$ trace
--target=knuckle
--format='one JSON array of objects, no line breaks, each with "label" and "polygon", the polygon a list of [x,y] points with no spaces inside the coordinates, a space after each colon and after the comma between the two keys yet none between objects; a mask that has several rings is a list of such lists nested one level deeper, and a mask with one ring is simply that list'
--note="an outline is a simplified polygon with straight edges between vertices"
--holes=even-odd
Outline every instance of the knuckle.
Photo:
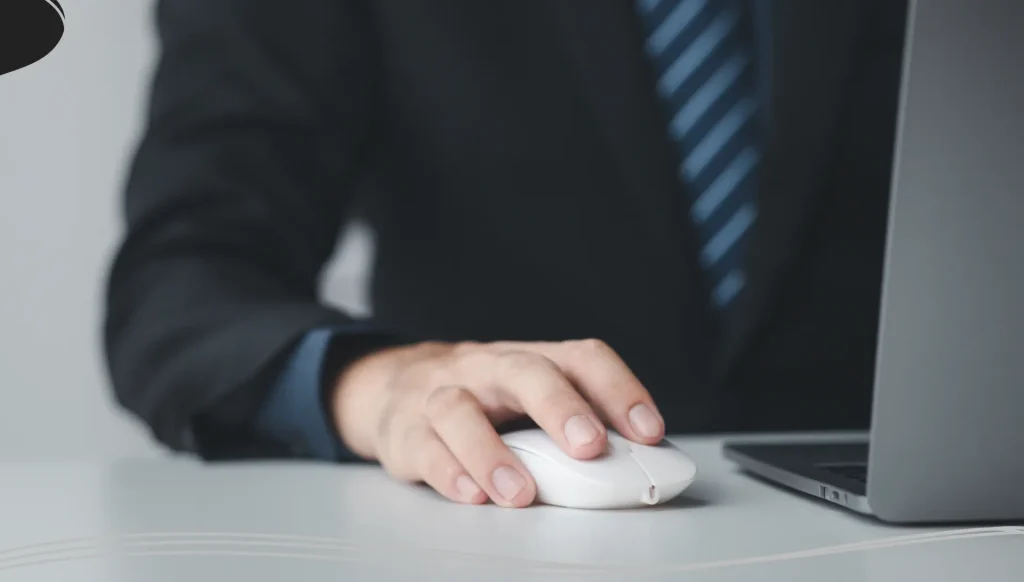
[{"label": "knuckle", "polygon": [[475,341],[462,341],[464,342],[459,342],[453,345],[451,351],[453,355],[460,357],[480,351],[484,347],[482,343]]},{"label": "knuckle", "polygon": [[424,361],[409,372],[414,378],[414,385],[431,393],[441,387],[452,383],[452,377],[446,365],[439,365],[438,361]]},{"label": "knuckle", "polygon": [[606,356],[614,353],[611,347],[605,341],[595,338],[588,338],[586,339],[576,340],[566,343],[570,352],[581,357],[596,357]]},{"label": "knuckle", "polygon": [[425,414],[432,420],[440,419],[454,412],[476,404],[475,399],[467,390],[459,386],[449,385],[443,385],[430,392],[425,400],[424,407]]},{"label": "knuckle", "polygon": [[494,355],[485,350],[466,350],[460,353],[453,354],[453,359],[450,365],[456,376],[460,378],[477,378],[482,376],[492,367],[494,360]]},{"label": "knuckle", "polygon": [[502,353],[504,352],[520,350],[522,346],[522,344],[516,342],[505,340],[500,340],[485,344],[484,348],[493,353]]},{"label": "knuckle", "polygon": [[508,351],[500,354],[497,360],[497,365],[501,373],[514,376],[518,376],[535,373],[539,370],[551,370],[554,364],[548,359],[533,353],[522,351]]},{"label": "knuckle", "polygon": [[418,357],[424,359],[429,359],[450,351],[454,346],[445,342],[428,340],[418,344]]}]

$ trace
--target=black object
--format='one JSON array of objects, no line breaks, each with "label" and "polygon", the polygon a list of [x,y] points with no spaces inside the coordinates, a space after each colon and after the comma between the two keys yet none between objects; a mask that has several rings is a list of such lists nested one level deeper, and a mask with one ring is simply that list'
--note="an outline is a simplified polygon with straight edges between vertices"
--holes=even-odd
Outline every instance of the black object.
[{"label": "black object", "polygon": [[[618,1],[481,3],[477,0],[447,0],[442,11],[433,3],[348,0],[275,0],[172,0],[156,4],[161,49],[146,126],[127,181],[124,206],[126,234],[111,270],[106,299],[105,350],[115,395],[167,447],[223,457],[236,440],[190,439],[197,417],[220,427],[216,434],[237,434],[239,416],[213,414],[230,397],[256,404],[295,342],[314,328],[372,327],[432,340],[552,340],[598,336],[618,351],[654,397],[671,433],[866,429],[868,424],[906,6],[890,0],[771,3],[777,46],[771,51],[773,130],[746,293],[724,319],[711,310],[674,151],[631,3]],[[320,274],[353,207],[376,232],[370,322],[317,301]],[[344,338],[357,351],[376,333],[359,331]]]},{"label": "black object", "polygon": [[0,75],[20,69],[37,62],[51,52],[58,44],[63,36],[65,28],[65,17],[63,9],[56,0],[3,0],[0,4]]}]

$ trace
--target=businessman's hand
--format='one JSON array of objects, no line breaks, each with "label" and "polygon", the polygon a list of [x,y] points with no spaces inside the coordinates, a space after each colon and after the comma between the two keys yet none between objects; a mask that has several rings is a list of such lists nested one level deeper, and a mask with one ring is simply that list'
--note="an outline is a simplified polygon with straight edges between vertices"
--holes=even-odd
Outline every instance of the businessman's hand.
[{"label": "businessman's hand", "polygon": [[378,460],[389,473],[403,480],[424,482],[453,501],[482,504],[489,498],[501,506],[520,507],[532,504],[537,487],[518,458],[502,443],[495,426],[526,415],[533,419],[567,454],[580,459],[594,458],[606,448],[606,423],[631,440],[653,445],[664,437],[664,422],[647,391],[613,349],[597,339],[556,343],[432,343],[380,351],[357,362],[339,377],[331,403],[340,435],[350,449],[365,458]]}]

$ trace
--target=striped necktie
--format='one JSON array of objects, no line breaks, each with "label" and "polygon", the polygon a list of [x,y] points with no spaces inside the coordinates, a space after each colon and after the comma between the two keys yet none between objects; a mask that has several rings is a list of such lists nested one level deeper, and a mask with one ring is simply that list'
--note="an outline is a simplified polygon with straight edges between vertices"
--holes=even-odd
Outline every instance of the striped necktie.
[{"label": "striped necktie", "polygon": [[647,33],[646,48],[655,66],[658,92],[669,112],[668,131],[680,154],[679,175],[693,197],[689,212],[698,232],[701,245],[700,260],[708,277],[712,303],[719,308],[726,309],[745,285],[744,262],[747,236],[756,216],[754,174],[759,161],[756,121],[757,99],[750,38],[743,19],[748,15],[739,0],[636,0]]}]

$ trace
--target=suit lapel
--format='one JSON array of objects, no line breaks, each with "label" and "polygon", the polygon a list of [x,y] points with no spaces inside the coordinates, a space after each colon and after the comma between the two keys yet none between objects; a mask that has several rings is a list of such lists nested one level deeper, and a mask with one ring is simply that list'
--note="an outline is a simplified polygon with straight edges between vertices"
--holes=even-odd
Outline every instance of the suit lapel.
[{"label": "suit lapel", "polygon": [[653,244],[649,256],[637,257],[638,261],[665,261],[666,281],[678,281],[682,296],[677,297],[689,314],[687,336],[695,338],[691,348],[698,351],[690,356],[700,363],[711,359],[708,338],[714,335],[713,319],[702,280],[703,272],[697,260],[698,241],[688,218],[688,197],[677,174],[679,159],[667,133],[667,116],[656,92],[652,66],[644,50],[644,38],[633,2],[626,0],[558,1],[547,3],[555,11],[571,66],[581,89],[581,101],[591,112],[601,137],[609,148],[624,186],[623,212],[635,212],[635,219],[645,226]]},{"label": "suit lapel", "polygon": [[838,119],[843,87],[852,68],[854,42],[866,3],[862,0],[774,0],[768,9],[771,13],[771,111],[759,186],[759,215],[752,233],[747,289],[738,298],[727,324],[714,367],[717,376],[723,376],[750,339],[768,311],[799,248],[799,238],[819,199],[811,199],[820,186],[828,155],[832,150],[827,143]]}]

